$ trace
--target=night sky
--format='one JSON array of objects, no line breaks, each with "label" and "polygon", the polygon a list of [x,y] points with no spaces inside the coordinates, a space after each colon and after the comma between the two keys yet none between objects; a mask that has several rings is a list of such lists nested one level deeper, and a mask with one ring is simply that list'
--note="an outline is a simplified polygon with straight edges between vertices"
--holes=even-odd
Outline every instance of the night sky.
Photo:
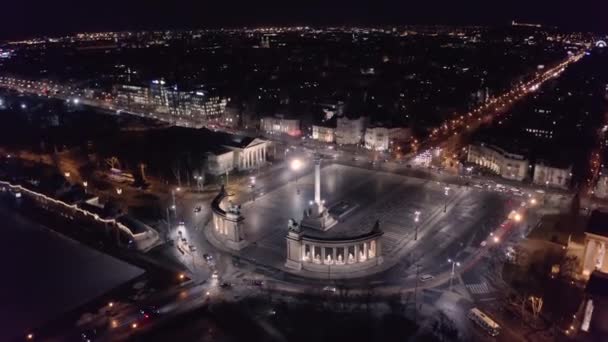
[{"label": "night sky", "polygon": [[168,0],[164,1],[150,0],[107,0],[103,1],[47,0],[4,0],[0,9],[0,39],[20,38],[46,34],[51,35],[69,32],[133,29],[191,28],[305,24],[318,25],[431,24],[470,24],[493,25],[506,24],[513,19],[547,24],[570,30],[580,30],[602,32],[608,32],[608,20],[604,19],[608,12],[608,1],[604,0],[460,0],[377,0],[373,1],[347,0],[304,1],[298,0]]}]

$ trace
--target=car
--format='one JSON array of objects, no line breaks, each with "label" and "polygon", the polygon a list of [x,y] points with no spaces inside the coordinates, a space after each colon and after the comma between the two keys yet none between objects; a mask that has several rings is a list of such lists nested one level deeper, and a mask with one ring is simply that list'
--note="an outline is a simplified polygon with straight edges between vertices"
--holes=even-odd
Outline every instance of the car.
[{"label": "car", "polygon": [[147,307],[140,308],[139,312],[141,316],[145,319],[147,319],[155,317],[159,315],[160,315],[160,310],[155,306],[145,306]]},{"label": "car", "polygon": [[209,254],[205,253],[204,255],[203,253],[203,258],[208,262],[214,261],[213,260],[213,256]]},{"label": "car", "polygon": [[220,285],[221,288],[228,289],[232,288],[232,284],[228,282],[222,282]]},{"label": "car", "polygon": [[263,286],[264,282],[261,280],[254,280],[253,283],[253,285],[257,286],[261,286],[259,287]]},{"label": "car", "polygon": [[323,288],[323,292],[334,293],[336,293],[337,292],[337,288],[333,286],[326,286]]},{"label": "car", "polygon": [[190,251],[193,252],[195,252],[197,249],[197,247],[191,244],[188,246]]},{"label": "car", "polygon": [[419,277],[420,281],[425,282],[434,278],[435,277],[429,274],[425,274]]},{"label": "car", "polygon": [[96,329],[90,329],[83,331],[80,336],[82,342],[90,342],[95,340],[98,334]]},{"label": "car", "polygon": [[183,221],[179,221],[178,224],[179,227],[185,227],[185,222]]},{"label": "car", "polygon": [[194,209],[194,213],[200,213],[202,209],[201,206],[196,206]]}]

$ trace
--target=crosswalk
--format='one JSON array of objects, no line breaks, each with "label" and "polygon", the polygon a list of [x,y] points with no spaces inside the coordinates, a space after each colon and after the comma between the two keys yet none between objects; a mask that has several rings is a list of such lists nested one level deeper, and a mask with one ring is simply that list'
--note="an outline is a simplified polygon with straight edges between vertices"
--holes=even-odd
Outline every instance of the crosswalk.
[{"label": "crosswalk", "polygon": [[466,284],[467,289],[473,294],[486,294],[492,292],[492,291],[486,282],[481,282],[483,283],[471,284]]}]

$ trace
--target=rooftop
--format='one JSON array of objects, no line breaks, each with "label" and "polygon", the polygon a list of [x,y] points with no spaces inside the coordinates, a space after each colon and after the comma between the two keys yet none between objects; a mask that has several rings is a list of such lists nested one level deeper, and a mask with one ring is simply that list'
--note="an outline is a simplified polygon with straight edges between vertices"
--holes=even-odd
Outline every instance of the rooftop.
[{"label": "rooftop", "polygon": [[585,289],[585,292],[590,295],[605,297],[608,297],[608,274],[597,271],[594,271],[591,275]]},{"label": "rooftop", "polygon": [[595,209],[592,213],[588,222],[585,232],[590,233],[597,235],[608,237],[608,212]]}]

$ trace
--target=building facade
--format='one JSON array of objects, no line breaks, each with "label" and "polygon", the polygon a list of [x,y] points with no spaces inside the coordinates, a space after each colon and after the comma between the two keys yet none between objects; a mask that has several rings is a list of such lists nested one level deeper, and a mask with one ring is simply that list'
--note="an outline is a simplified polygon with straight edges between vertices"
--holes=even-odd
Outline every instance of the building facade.
[{"label": "building facade", "polygon": [[534,184],[560,188],[565,189],[569,187],[572,174],[572,166],[565,168],[561,168],[550,166],[547,164],[541,162],[534,165],[533,182]]},{"label": "building facade", "polygon": [[235,139],[224,145],[224,146],[233,152],[233,166],[239,170],[247,170],[256,169],[265,165],[268,157],[269,142],[258,138],[242,137],[233,137]]},{"label": "building facade", "polygon": [[260,120],[260,130],[266,133],[271,134],[286,134],[292,136],[301,136],[300,121],[296,119],[288,119],[281,117],[265,117]]},{"label": "building facade", "polygon": [[234,170],[235,166],[234,161],[235,163],[234,151],[227,148],[222,149],[218,149],[217,151],[207,153],[207,172],[210,174],[215,176],[224,174],[229,173]]},{"label": "building facade", "polygon": [[522,181],[528,176],[529,163],[527,159],[522,155],[515,153],[511,153],[499,147],[482,143],[480,144],[469,145],[468,150],[467,161],[491,170],[502,177],[508,179]]},{"label": "building facade", "polygon": [[388,150],[389,146],[389,135],[387,127],[370,127],[365,130],[364,141],[364,145],[366,149],[377,151],[384,151]]},{"label": "building facade", "polygon": [[312,139],[315,140],[324,142],[329,143],[334,143],[335,141],[335,135],[336,129],[332,127],[317,125],[313,125],[312,128]]},{"label": "building facade", "polygon": [[608,212],[599,210],[594,210],[591,214],[585,232],[585,244],[582,265],[582,273],[584,277],[588,278],[593,271],[599,271],[604,273],[608,273],[608,255],[607,251],[608,245]]},{"label": "building facade", "polygon": [[604,199],[608,198],[608,170],[604,169],[601,172],[599,177],[597,183],[594,188],[594,196],[598,197],[599,198]]},{"label": "building facade", "polygon": [[345,116],[342,117],[338,117],[337,122],[337,126],[335,135],[336,143],[343,145],[357,145],[361,143],[365,129],[366,125],[366,120],[363,116],[356,119],[350,119]]},{"label": "building facade", "polygon": [[119,106],[128,110],[139,111],[141,110],[154,112],[160,114],[171,115],[177,118],[192,119],[217,119],[221,117],[224,112],[229,99],[218,96],[214,96],[204,91],[183,91],[179,90],[175,87],[169,87],[165,85],[164,81],[155,80],[149,87],[136,86],[132,85],[119,85],[115,86],[114,91],[116,101]]},{"label": "building facade", "polygon": [[383,233],[377,225],[371,232],[355,237],[340,239],[326,239],[310,236],[303,232],[295,221],[290,220],[286,240],[287,246],[285,267],[298,271],[303,270],[326,273],[331,278],[347,278],[349,273],[373,269],[382,264],[383,260],[381,246],[381,238]]}]

